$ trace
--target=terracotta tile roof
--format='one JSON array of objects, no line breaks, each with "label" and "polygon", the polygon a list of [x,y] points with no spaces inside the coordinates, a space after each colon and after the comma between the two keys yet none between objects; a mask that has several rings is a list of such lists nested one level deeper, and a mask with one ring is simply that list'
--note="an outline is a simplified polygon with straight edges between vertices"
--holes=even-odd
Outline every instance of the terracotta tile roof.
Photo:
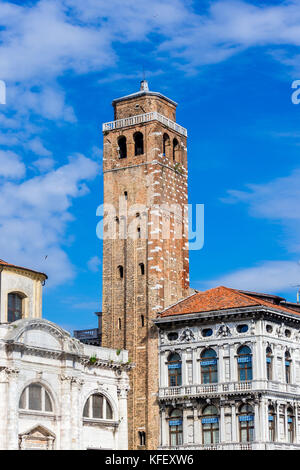
[{"label": "terracotta tile roof", "polygon": [[297,314],[297,311],[267,301],[257,297],[253,297],[249,294],[242,293],[237,290],[221,286],[220,286],[203,292],[198,292],[182,300],[166,309],[160,313],[159,317],[166,317],[174,315],[180,315],[213,311],[256,306],[265,306],[289,313]]},{"label": "terracotta tile roof", "polygon": [[15,265],[7,262],[1,259],[0,260],[0,266],[5,266],[15,268],[23,271],[27,271],[41,275],[45,277],[45,279],[48,279],[48,276],[44,273],[40,272],[27,268]]}]

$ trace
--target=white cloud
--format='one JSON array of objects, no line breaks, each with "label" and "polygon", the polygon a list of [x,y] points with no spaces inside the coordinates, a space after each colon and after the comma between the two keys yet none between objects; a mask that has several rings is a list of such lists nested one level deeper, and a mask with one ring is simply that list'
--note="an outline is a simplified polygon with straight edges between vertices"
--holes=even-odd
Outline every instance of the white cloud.
[{"label": "white cloud", "polygon": [[78,155],[69,159],[69,163],[45,174],[28,180],[20,184],[9,182],[4,183],[0,195],[0,249],[1,257],[13,263],[44,271],[49,274],[49,285],[57,285],[70,279],[75,275],[75,270],[63,249],[67,224],[72,218],[70,210],[74,199],[85,195],[88,191],[85,181],[93,179],[98,171],[98,165],[93,161],[81,155]]},{"label": "white cloud", "polygon": [[205,283],[206,288],[210,288],[221,285],[238,289],[267,293],[296,292],[296,288],[295,286],[300,284],[300,267],[299,262],[293,261],[265,261],[254,267],[247,268],[238,270]]},{"label": "white cloud", "polygon": [[25,165],[21,161],[19,157],[16,153],[9,151],[4,151],[0,150],[0,176],[9,179],[17,179],[22,178],[25,174]]},{"label": "white cloud", "polygon": [[45,157],[50,157],[52,154],[44,145],[39,137],[35,137],[34,139],[30,140],[27,144],[28,149],[29,149],[37,155],[39,155]]},{"label": "white cloud", "polygon": [[94,256],[89,260],[87,264],[90,271],[91,270],[93,272],[98,272],[101,265],[101,260],[98,256]]},{"label": "white cloud", "polygon": [[269,182],[262,184],[247,184],[248,191],[232,190],[228,191],[229,196],[223,199],[223,202],[230,203],[235,203],[242,202],[248,205],[250,216],[261,218],[280,223],[286,235],[286,244],[289,250],[300,253],[300,213],[299,209],[300,201],[300,169],[296,168],[290,175],[277,178]]}]

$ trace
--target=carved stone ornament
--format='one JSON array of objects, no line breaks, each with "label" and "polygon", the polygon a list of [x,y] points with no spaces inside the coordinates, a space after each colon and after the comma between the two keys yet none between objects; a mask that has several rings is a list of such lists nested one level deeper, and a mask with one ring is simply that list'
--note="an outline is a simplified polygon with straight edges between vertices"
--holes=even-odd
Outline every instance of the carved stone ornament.
[{"label": "carved stone ornament", "polygon": [[185,341],[187,342],[195,340],[195,336],[192,330],[188,328],[189,329],[184,330],[180,338],[181,341]]},{"label": "carved stone ornament", "polygon": [[231,335],[231,331],[229,327],[224,323],[222,323],[219,328],[217,332],[217,336],[224,337],[232,336]]}]

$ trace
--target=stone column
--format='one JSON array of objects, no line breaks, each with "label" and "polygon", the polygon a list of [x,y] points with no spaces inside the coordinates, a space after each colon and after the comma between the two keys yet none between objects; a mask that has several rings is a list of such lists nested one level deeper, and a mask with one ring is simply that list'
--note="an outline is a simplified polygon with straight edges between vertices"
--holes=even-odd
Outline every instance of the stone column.
[{"label": "stone column", "polygon": [[[128,429],[127,402],[128,398],[129,386],[128,385],[124,385],[118,388],[119,417],[119,423],[118,432],[118,450],[128,450]],[[147,440],[147,435],[146,438]]]},{"label": "stone column", "polygon": [[225,435],[226,437],[225,426],[225,405],[221,400],[220,405],[220,432],[219,441],[221,444],[225,442],[226,440]]},{"label": "stone column", "polygon": [[1,366],[0,371],[0,395],[1,399],[0,410],[0,450],[7,450],[7,433],[8,411],[7,405],[8,401],[8,376],[6,372],[6,368]]},{"label": "stone column", "polygon": [[7,368],[6,371],[8,378],[8,390],[7,409],[8,423],[6,432],[7,434],[7,450],[17,450],[19,446],[18,441],[18,404],[18,378],[19,370],[10,368]]},{"label": "stone column", "polygon": [[276,404],[276,435],[275,439],[276,441],[280,441],[280,405],[278,401]]},{"label": "stone column", "polygon": [[267,401],[263,399],[261,402],[260,414],[261,424],[261,439],[264,443],[269,440],[268,437],[268,406]]},{"label": "stone column", "polygon": [[197,349],[195,348],[193,349],[192,350],[192,375],[193,379],[192,381],[193,385],[198,385],[199,383],[199,376],[197,368]]},{"label": "stone column", "polygon": [[165,407],[166,406],[162,405],[160,407],[160,446],[166,446],[168,445],[166,429],[166,412]]},{"label": "stone column", "polygon": [[60,449],[67,450],[72,450],[72,443],[71,445],[72,440],[71,435],[72,437],[71,414],[71,385],[72,377],[64,375],[61,375],[60,380],[61,378],[61,408],[60,439]]},{"label": "stone column", "polygon": [[187,407],[184,406],[183,409],[183,443],[184,445],[188,443],[188,423],[187,416],[189,411]]},{"label": "stone column", "polygon": [[80,405],[80,395],[83,383],[85,383],[81,379],[74,377],[71,380],[71,418],[72,440],[72,450],[82,450],[82,419],[83,419],[82,415],[82,411]]},{"label": "stone column", "polygon": [[197,404],[195,404],[193,409],[194,425],[194,444],[202,444],[200,437],[200,428],[198,416]]},{"label": "stone column", "polygon": [[231,404],[232,410],[232,441],[233,443],[237,442],[237,429],[236,412],[236,404],[234,403]]},{"label": "stone column", "polygon": [[294,441],[297,445],[299,442],[299,438],[298,421],[298,407],[296,402],[294,405],[295,427],[295,431],[294,429],[295,435],[295,437]]},{"label": "stone column", "polygon": [[235,382],[238,380],[237,375],[237,367],[235,355],[235,346],[236,345],[232,344],[230,346],[230,380],[231,382]]},{"label": "stone column", "polygon": [[168,387],[168,372],[166,362],[166,351],[161,351],[160,354],[160,387]]},{"label": "stone column", "polygon": [[186,359],[186,351],[184,350],[183,349],[181,353],[182,365],[182,385],[184,386],[188,385],[188,375]]},{"label": "stone column", "polygon": [[259,443],[261,442],[261,434],[260,419],[259,406],[259,402],[257,401],[255,401],[254,408],[254,420],[255,441]]},{"label": "stone column", "polygon": [[219,348],[218,357],[218,382],[220,383],[224,383],[225,381],[225,373],[224,354],[224,348],[222,344]]}]

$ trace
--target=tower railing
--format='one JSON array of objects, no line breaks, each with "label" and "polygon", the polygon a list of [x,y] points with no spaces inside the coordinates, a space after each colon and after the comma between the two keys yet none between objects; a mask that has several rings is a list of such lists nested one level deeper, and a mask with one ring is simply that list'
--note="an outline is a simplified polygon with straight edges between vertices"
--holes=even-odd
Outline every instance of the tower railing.
[{"label": "tower railing", "polygon": [[134,116],[129,117],[109,122],[103,124],[103,132],[111,131],[111,130],[123,128],[124,127],[133,126],[137,124],[148,122],[156,120],[160,122],[171,129],[172,129],[181,134],[187,137],[187,129],[186,129],[170,119],[155,111],[151,112]]}]

